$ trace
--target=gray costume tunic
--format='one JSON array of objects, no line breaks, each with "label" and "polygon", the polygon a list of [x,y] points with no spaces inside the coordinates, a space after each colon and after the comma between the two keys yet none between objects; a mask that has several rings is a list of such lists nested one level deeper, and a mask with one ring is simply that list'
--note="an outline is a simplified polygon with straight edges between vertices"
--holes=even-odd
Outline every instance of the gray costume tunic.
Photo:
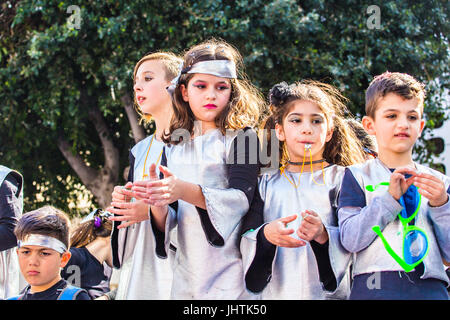
[{"label": "gray costume tunic", "polygon": [[[0,251],[0,299],[5,299],[9,297],[17,295],[19,293],[20,289],[24,287],[24,281],[20,273],[20,272],[16,250],[16,246]],[[17,219],[21,218],[16,214],[21,214],[23,209],[23,178],[19,173],[4,166],[0,165],[0,186],[1,186],[9,174],[13,174],[19,184],[15,196],[5,200],[8,208],[4,207],[7,212],[1,212],[0,217],[4,223],[8,223],[12,219]]]},{"label": "gray costume tunic", "polygon": [[[156,246],[156,242],[152,230],[151,220],[146,220],[118,231],[118,245],[117,250],[120,263],[120,273],[116,297],[115,300],[140,300],[149,299],[153,300],[164,299],[169,299],[172,280],[172,276],[171,261],[174,255],[170,254],[164,259],[157,258],[155,250]],[[153,135],[152,135],[138,143],[132,148],[131,152],[134,157],[134,171],[133,181],[143,180],[143,168],[148,149]],[[150,165],[158,160],[164,146],[162,142],[153,139],[152,145],[145,166],[147,173]],[[172,241],[176,240],[174,235]]]},{"label": "gray costume tunic", "polygon": [[[365,207],[348,206],[342,205],[338,212],[342,243],[345,248],[353,253],[353,275],[383,271],[403,271],[401,267],[389,254],[377,234],[370,229],[374,226],[379,225],[384,236],[392,248],[398,255],[402,256],[403,228],[401,223],[397,216],[403,207],[388,192],[386,186],[379,187],[373,192],[369,192],[364,188],[368,185],[376,185],[382,182],[389,182],[392,172],[378,159],[374,159],[361,164],[348,167],[364,193],[366,203]],[[415,225],[424,230],[428,236],[429,244],[429,252],[423,261],[424,267],[424,273],[421,277],[422,279],[433,278],[449,283],[442,260],[443,258],[450,262],[450,201],[440,207],[430,207],[426,198],[422,196],[422,201],[420,209],[415,218]],[[434,170],[415,163],[417,171],[434,175],[444,182],[446,190],[449,190],[450,178]]]},{"label": "gray costume tunic", "polygon": [[[166,147],[167,165],[171,172],[180,179],[200,186],[204,195],[207,209],[203,210],[191,204],[181,200],[170,206],[166,222],[165,241],[166,251],[169,244],[169,231],[177,226],[177,248],[174,265],[174,271],[171,298],[176,299],[247,299],[243,281],[243,273],[241,256],[238,245],[241,219],[247,213],[249,206],[249,201],[243,191],[229,187],[229,181],[227,161],[232,149],[232,143],[238,133],[230,131],[224,136],[217,128],[201,136],[196,137],[182,144]],[[257,181],[255,172],[254,188],[256,188]],[[249,130],[253,136],[257,136],[253,130]]]},{"label": "gray costume tunic", "polygon": [[[280,174],[280,170],[266,173],[260,177],[259,186],[259,191],[264,204],[264,224],[254,230],[250,230],[244,234],[241,243],[245,272],[248,273],[256,254],[258,238],[258,233],[266,223],[295,214],[299,215],[303,211],[307,209],[315,211],[320,217],[329,235],[328,251],[331,267],[337,283],[337,289],[333,292],[326,291],[320,281],[316,258],[310,243],[297,248],[276,247],[275,254],[272,264],[272,274],[269,280],[261,279],[268,282],[267,286],[259,294],[261,299],[345,299],[349,293],[349,270],[350,254],[344,250],[340,243],[338,223],[336,211],[337,207],[337,199],[344,171],[343,167],[336,165],[330,165],[324,169],[325,185],[318,185],[313,182],[312,177],[319,184],[323,184],[322,171],[318,170],[312,174],[303,172],[299,181],[300,173],[285,172],[291,182],[293,179],[299,188],[294,187],[285,176]],[[300,219],[298,218],[288,225],[296,231],[300,225]]]}]

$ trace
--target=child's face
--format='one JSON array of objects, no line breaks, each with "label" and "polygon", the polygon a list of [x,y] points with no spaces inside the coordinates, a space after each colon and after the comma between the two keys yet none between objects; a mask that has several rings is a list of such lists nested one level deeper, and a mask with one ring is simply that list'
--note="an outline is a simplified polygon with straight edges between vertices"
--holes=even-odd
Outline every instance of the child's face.
[{"label": "child's face", "polygon": [[422,111],[417,98],[407,100],[398,95],[393,93],[389,93],[378,102],[375,114],[375,119],[368,117],[363,117],[363,123],[364,127],[369,134],[376,136],[379,154],[387,154],[400,155],[408,153],[411,154],[414,145],[417,139],[420,135],[424,126],[424,121],[422,118]]},{"label": "child's face", "polygon": [[153,115],[158,112],[166,112],[166,110],[160,110],[165,106],[170,106],[171,100],[170,95],[166,89],[171,83],[165,79],[166,75],[162,62],[158,60],[147,60],[140,65],[136,73],[134,87],[135,99],[143,113]]},{"label": "child's face", "polygon": [[230,99],[232,89],[230,79],[218,77],[213,75],[205,74],[194,74],[186,87],[183,85],[180,86],[183,100],[188,103],[196,119],[202,122],[202,131],[205,132],[206,130],[216,128],[215,122],[214,122],[217,117],[226,107]]},{"label": "child's face", "polygon": [[28,284],[30,285],[33,292],[40,292],[49,288],[61,279],[60,276],[60,268],[62,268],[66,265],[70,258],[70,252],[66,252],[61,255],[60,253],[52,249],[42,246],[31,245],[27,246],[24,246],[17,249],[19,264],[21,272]]},{"label": "child's face", "polygon": [[298,100],[293,102],[290,110],[283,120],[282,127],[278,123],[275,128],[278,139],[286,142],[287,147],[291,161],[303,161],[304,154],[309,161],[310,157],[309,151],[304,151],[307,144],[311,145],[311,153],[313,160],[317,160],[322,159],[325,143],[331,139],[333,131],[328,129],[328,123],[324,113],[315,103],[304,100]]}]

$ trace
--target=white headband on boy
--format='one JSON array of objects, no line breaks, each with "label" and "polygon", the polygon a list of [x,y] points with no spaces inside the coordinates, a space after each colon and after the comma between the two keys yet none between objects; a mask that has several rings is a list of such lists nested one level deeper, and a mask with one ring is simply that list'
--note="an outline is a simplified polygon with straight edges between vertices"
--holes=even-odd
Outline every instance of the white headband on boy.
[{"label": "white headband on boy", "polygon": [[218,77],[227,78],[237,78],[236,73],[236,66],[234,62],[229,60],[208,60],[206,61],[201,61],[194,64],[193,66],[186,72],[190,74],[195,73],[210,74]]},{"label": "white headband on boy", "polygon": [[61,254],[67,251],[67,246],[56,238],[39,234],[31,234],[27,236],[26,236],[24,240],[19,240],[18,242],[18,246],[19,248],[23,246],[40,246],[49,248],[54,250],[60,253]]}]

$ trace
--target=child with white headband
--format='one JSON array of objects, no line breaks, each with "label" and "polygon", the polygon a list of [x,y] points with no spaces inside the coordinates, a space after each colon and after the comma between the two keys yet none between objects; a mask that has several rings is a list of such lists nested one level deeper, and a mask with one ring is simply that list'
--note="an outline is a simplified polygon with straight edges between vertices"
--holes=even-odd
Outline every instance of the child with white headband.
[{"label": "child with white headband", "polygon": [[12,300],[90,300],[88,293],[83,289],[71,286],[66,281],[62,279],[60,274],[61,270],[67,263],[72,255],[68,252],[69,240],[69,220],[65,214],[49,205],[44,207],[24,214],[19,221],[15,229],[15,234],[18,240],[18,247],[17,251],[21,273],[29,285],[24,290],[19,296],[9,298]]},{"label": "child with white headband", "polygon": [[188,50],[184,57],[183,70],[172,88],[174,101],[174,115],[165,139],[167,143],[160,170],[165,177],[159,181],[153,164],[150,171],[151,182],[134,183],[133,190],[150,204],[152,219],[157,227],[165,233],[165,250],[168,250],[170,230],[177,227],[177,242],[171,299],[246,299],[245,292],[241,256],[237,245],[241,220],[247,212],[256,188],[259,169],[257,156],[258,144],[256,132],[251,128],[257,124],[263,102],[260,94],[250,83],[238,76],[237,70],[241,65],[242,59],[236,49],[222,41],[210,40]]}]

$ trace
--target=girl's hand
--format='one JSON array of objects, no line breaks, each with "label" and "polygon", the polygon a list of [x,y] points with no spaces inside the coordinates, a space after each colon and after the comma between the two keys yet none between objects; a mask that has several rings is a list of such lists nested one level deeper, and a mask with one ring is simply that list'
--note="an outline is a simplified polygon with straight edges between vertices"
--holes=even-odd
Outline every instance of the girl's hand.
[{"label": "girl's hand", "polygon": [[112,195],[112,202],[129,202],[133,196],[131,190],[131,188],[133,184],[130,182],[126,182],[128,183],[124,186],[115,186]]},{"label": "girl's hand", "polygon": [[293,215],[286,217],[275,220],[264,226],[264,235],[269,242],[277,246],[284,247],[293,248],[303,246],[307,244],[303,241],[289,236],[294,233],[294,229],[290,228],[287,228],[287,224],[293,221],[297,218],[297,215]]},{"label": "girl's hand", "polygon": [[145,203],[141,201],[137,201],[133,202],[112,202],[110,207],[106,209],[112,213],[119,215],[108,218],[113,221],[123,221],[118,227],[118,229],[125,228],[133,224],[149,219],[148,211],[150,207]]},{"label": "girl's hand", "polygon": [[419,188],[418,191],[422,196],[426,197],[429,201],[429,205],[433,207],[439,207],[445,204],[448,200],[448,196],[447,192],[445,188],[445,184],[438,178],[432,175],[424,173],[420,173],[415,176],[413,180],[415,186]]},{"label": "girl's hand", "polygon": [[[406,167],[402,167],[396,169],[392,174],[390,178],[390,182],[388,191],[392,196],[392,197],[398,201],[400,198],[414,182],[414,177],[416,176],[416,172],[410,168]],[[404,174],[411,174],[412,176],[406,180]]]},{"label": "girl's hand", "polygon": [[301,213],[303,219],[301,222],[300,226],[297,231],[297,235],[303,240],[310,241],[314,240],[320,244],[324,244],[328,239],[328,234],[318,214],[311,210],[306,210]]},{"label": "girl's hand", "polygon": [[148,199],[148,196],[146,192],[146,187],[148,182],[160,180],[156,172],[156,164],[152,163],[150,166],[149,171],[149,180],[141,181],[137,181],[133,182],[130,192],[134,195],[135,198],[144,201]]},{"label": "girl's hand", "polygon": [[183,193],[181,180],[177,179],[177,177],[171,173],[169,169],[163,166],[159,166],[160,172],[164,174],[164,179],[151,179],[156,177],[156,167],[153,163],[150,168],[150,173],[151,181],[138,181],[133,184],[132,190],[138,198],[141,198],[144,202],[153,206],[161,207],[167,205],[180,199]]}]

